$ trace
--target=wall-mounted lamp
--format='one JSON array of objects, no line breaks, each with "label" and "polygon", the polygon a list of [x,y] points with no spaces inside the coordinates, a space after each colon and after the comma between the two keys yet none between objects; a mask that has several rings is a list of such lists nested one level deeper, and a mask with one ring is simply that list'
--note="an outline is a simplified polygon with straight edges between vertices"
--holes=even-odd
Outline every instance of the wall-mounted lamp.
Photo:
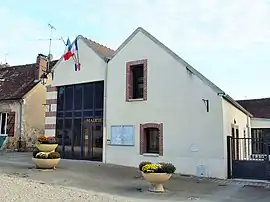
[{"label": "wall-mounted lamp", "polygon": [[41,82],[44,86],[47,82],[47,78],[48,80],[47,74],[45,72],[40,76]]},{"label": "wall-mounted lamp", "polygon": [[234,124],[236,124],[236,120],[234,118]]},{"label": "wall-mounted lamp", "polygon": [[204,102],[206,109],[207,112],[209,112],[209,100],[207,99],[202,99],[203,103]]}]

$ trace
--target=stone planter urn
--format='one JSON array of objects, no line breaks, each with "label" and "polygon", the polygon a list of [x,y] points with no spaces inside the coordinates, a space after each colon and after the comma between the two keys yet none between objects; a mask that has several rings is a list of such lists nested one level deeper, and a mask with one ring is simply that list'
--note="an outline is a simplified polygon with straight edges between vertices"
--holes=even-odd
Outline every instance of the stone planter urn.
[{"label": "stone planter urn", "polygon": [[54,152],[54,151],[58,145],[56,142],[54,137],[50,137],[42,136],[40,138],[39,136],[37,143],[35,144],[37,151],[36,150],[33,154],[32,160],[35,164],[37,168],[42,169],[55,169],[55,168],[58,164],[60,161],[60,155],[58,152]]},{"label": "stone planter urn", "polygon": [[145,180],[149,182],[149,191],[159,193],[163,193],[164,191],[164,189],[163,184],[171,178],[171,174],[163,173],[146,173],[142,172],[142,174]]},{"label": "stone planter urn", "polygon": [[44,169],[55,169],[55,168],[58,164],[60,162],[60,158],[54,159],[43,159],[35,158],[33,157],[32,159],[35,164],[37,168]]},{"label": "stone planter urn", "polygon": [[38,143],[35,145],[38,150],[42,152],[49,152],[53,151],[57,148],[58,144],[44,144]]},{"label": "stone planter urn", "polygon": [[139,166],[139,170],[141,171],[143,177],[149,184],[149,190],[150,192],[163,193],[164,191],[164,189],[163,184],[170,179],[172,175],[175,171],[176,169],[174,165],[170,163],[153,163],[146,161],[142,162],[141,162]]}]

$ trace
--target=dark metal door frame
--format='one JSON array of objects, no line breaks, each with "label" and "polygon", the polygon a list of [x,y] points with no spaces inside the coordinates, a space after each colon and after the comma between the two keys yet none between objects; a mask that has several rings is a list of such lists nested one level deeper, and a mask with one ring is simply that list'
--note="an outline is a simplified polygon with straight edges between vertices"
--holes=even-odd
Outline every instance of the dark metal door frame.
[{"label": "dark metal door frame", "polygon": [[227,136],[227,178],[230,179],[232,178],[232,146],[231,148],[232,142],[231,144],[232,139],[231,136]]},{"label": "dark metal door frame", "polygon": [[[101,156],[100,158],[96,158],[94,155],[94,151],[93,136],[93,131],[94,127],[99,126],[101,127],[101,132],[102,138],[103,140],[103,122],[90,122],[84,121],[83,127],[82,144],[82,159],[96,161],[102,161],[102,152],[104,151],[101,151]],[[85,150],[87,146],[87,151],[85,151]],[[104,147],[99,148],[102,150],[103,148]],[[103,143],[103,141],[101,142]],[[103,146],[103,144],[101,145]],[[87,156],[86,154],[87,152]]]},{"label": "dark metal door frame", "polygon": [[[261,180],[270,180],[270,156],[269,158],[270,152],[270,137],[265,137],[261,139],[247,138],[240,138],[228,136],[227,139],[227,177],[230,178],[256,179]],[[255,144],[260,145],[263,149],[263,154],[257,154],[253,153],[253,149],[252,148]],[[239,151],[239,155],[232,155],[236,153],[235,149]]]}]

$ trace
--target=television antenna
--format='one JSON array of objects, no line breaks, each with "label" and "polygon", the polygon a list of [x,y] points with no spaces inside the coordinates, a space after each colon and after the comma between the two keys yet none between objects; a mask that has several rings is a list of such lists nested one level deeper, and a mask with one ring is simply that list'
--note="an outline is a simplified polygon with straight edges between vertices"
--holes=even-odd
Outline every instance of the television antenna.
[{"label": "television antenna", "polygon": [[56,31],[56,29],[53,25],[49,23],[48,25],[50,29],[50,33],[49,44],[49,48],[48,59],[48,63],[46,71],[48,72],[49,71],[50,63],[51,59],[53,58],[51,52],[52,41],[53,39],[52,40],[53,31]]},{"label": "television antenna", "polygon": [[48,58],[50,62],[50,58],[52,59],[51,49],[52,47],[52,41],[55,40],[60,40],[66,45],[65,41],[64,41],[63,37],[59,37],[53,38],[53,31],[56,31],[56,29],[53,25],[49,23],[48,25],[50,29],[50,37],[48,38],[39,37],[38,40],[47,40],[45,41],[49,40],[49,47]]},{"label": "television antenna", "polygon": [[53,59],[53,56],[51,52],[52,45],[52,41],[55,40],[62,40],[65,45],[64,39],[62,37],[58,38],[53,38],[53,31],[56,31],[56,29],[53,25],[49,23],[48,25],[50,30],[50,37],[48,38],[40,38],[37,40],[49,40],[49,50],[47,58],[48,56],[48,64],[46,69],[46,73],[50,72],[49,71],[50,63]]},{"label": "television antenna", "polygon": [[4,56],[4,64],[7,64],[7,59],[8,53],[5,53]]}]

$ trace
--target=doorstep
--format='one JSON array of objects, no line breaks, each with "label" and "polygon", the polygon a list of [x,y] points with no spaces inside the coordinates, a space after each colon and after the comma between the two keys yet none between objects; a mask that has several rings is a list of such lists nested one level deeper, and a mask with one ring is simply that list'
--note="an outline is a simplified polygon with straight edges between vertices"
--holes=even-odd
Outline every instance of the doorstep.
[{"label": "doorstep", "polygon": [[208,178],[207,181],[214,182],[212,183],[225,184],[223,185],[230,184],[235,185],[250,186],[259,187],[270,188],[270,181],[266,180],[258,180],[242,179],[213,179]]}]

